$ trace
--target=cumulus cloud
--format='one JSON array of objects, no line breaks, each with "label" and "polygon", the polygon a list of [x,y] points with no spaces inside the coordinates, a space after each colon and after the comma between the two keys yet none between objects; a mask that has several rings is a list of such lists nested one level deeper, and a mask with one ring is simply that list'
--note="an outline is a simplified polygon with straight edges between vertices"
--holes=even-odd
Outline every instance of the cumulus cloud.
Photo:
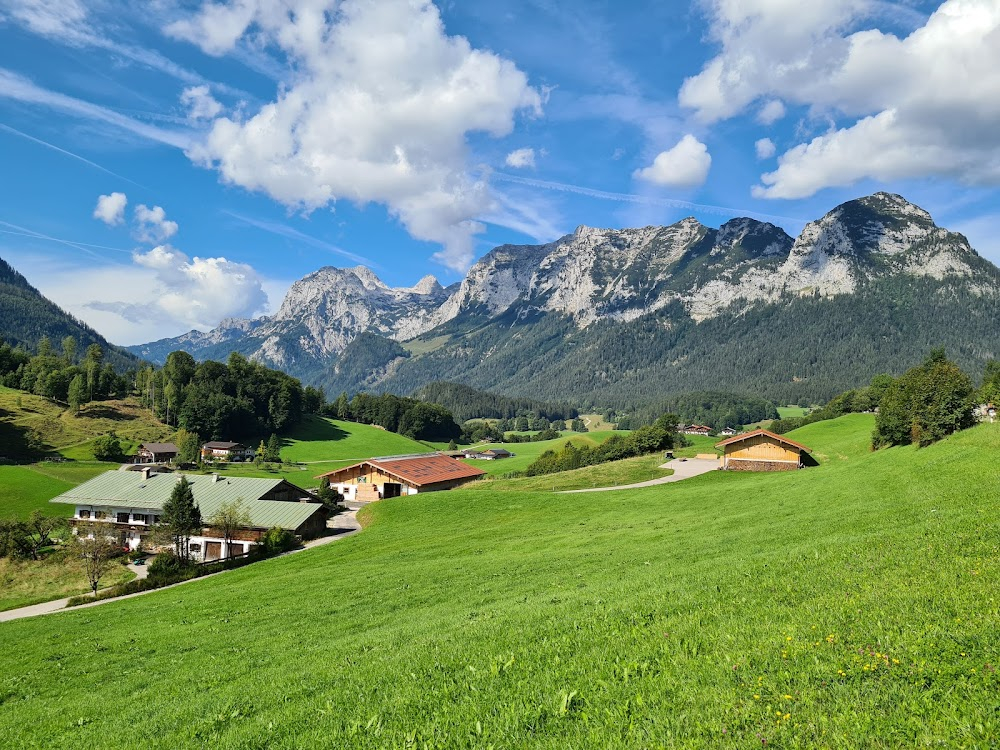
[{"label": "cumulus cloud", "polygon": [[111,194],[99,196],[96,207],[92,216],[110,226],[118,225],[123,223],[125,210],[127,203],[127,198],[125,194],[120,192],[112,192]]},{"label": "cumulus cloud", "polygon": [[734,116],[762,98],[807,105],[812,116],[831,118],[833,126],[827,133],[797,145],[780,157],[777,170],[764,174],[752,193],[762,198],[802,198],[830,186],[846,186],[864,179],[891,180],[941,176],[973,184],[1000,184],[1000,83],[1000,5],[994,0],[947,0],[914,31],[904,38],[872,28],[854,31],[879,4],[860,0],[824,0],[811,3],[794,3],[789,0],[712,0],[711,9],[713,32],[723,51],[681,87],[680,102],[706,121]]},{"label": "cumulus cloud", "polygon": [[472,260],[473,236],[484,228],[476,218],[492,209],[494,202],[486,183],[469,170],[467,136],[476,131],[499,137],[511,132],[518,112],[540,113],[541,97],[513,63],[493,53],[473,48],[464,37],[447,35],[437,8],[426,0],[386,0],[382,2],[294,0],[284,4],[237,0],[227,3],[206,2],[196,14],[167,26],[167,34],[196,43],[204,52],[218,56],[230,52],[246,36],[253,44],[277,47],[292,66],[287,78],[279,87],[276,98],[250,117],[217,117],[205,138],[187,152],[195,162],[216,168],[224,181],[262,192],[291,207],[313,210],[344,198],[360,204],[383,203],[413,237],[443,245],[434,258],[457,270],[465,270]]},{"label": "cumulus cloud", "polygon": [[180,101],[188,110],[188,119],[193,121],[206,120],[211,120],[223,111],[222,105],[212,96],[207,85],[187,87],[180,96]]},{"label": "cumulus cloud", "polygon": [[768,138],[761,138],[755,142],[755,151],[758,159],[768,159],[774,156],[776,152],[776,145]]},{"label": "cumulus cloud", "polygon": [[165,210],[159,206],[150,208],[143,204],[139,204],[136,208],[134,214],[134,237],[143,242],[162,242],[174,235],[179,228],[177,223],[166,219]]},{"label": "cumulus cloud", "polygon": [[773,99],[766,102],[759,111],[757,117],[758,122],[764,125],[771,125],[784,117],[786,113],[786,109],[784,103],[778,99]]},{"label": "cumulus cloud", "polygon": [[[210,328],[226,317],[247,317],[263,308],[267,301],[260,278],[252,267],[246,264],[230,261],[223,257],[211,258],[191,258],[169,245],[160,245],[144,253],[133,253],[133,262],[153,274],[156,290],[152,307],[158,316],[196,328]],[[135,313],[134,305],[127,308]],[[124,315],[126,310],[118,310]]]},{"label": "cumulus cloud", "polygon": [[535,152],[533,148],[521,148],[508,153],[505,160],[506,165],[515,168],[535,168]]},{"label": "cumulus cloud", "polygon": [[633,177],[661,186],[678,187],[694,187],[705,183],[711,164],[711,157],[706,146],[692,135],[687,134],[672,148],[657,155],[651,165],[634,172]]}]

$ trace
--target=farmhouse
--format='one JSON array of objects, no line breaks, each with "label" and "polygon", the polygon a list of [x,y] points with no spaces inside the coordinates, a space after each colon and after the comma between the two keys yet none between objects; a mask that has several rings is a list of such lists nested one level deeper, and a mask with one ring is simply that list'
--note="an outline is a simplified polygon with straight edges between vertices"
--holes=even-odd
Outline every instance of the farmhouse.
[{"label": "farmhouse", "polygon": [[717,443],[716,448],[723,448],[722,468],[727,470],[742,471],[780,471],[796,469],[802,467],[804,457],[811,451],[808,447],[782,436],[764,429],[758,429]]},{"label": "farmhouse", "polygon": [[226,441],[211,441],[202,445],[201,450],[202,461],[239,461],[252,460],[254,456],[253,448],[249,448],[239,443]]},{"label": "farmhouse", "polygon": [[179,451],[176,445],[172,443],[144,443],[139,446],[137,451],[134,463],[169,463],[176,459]]},{"label": "farmhouse", "polygon": [[694,435],[709,435],[712,431],[712,427],[705,425],[690,424],[692,425],[685,425],[681,431],[685,434]]},{"label": "farmhouse", "polygon": [[[238,500],[250,516],[251,524],[237,532],[230,555],[238,555],[249,551],[251,544],[272,526],[287,529],[306,539],[318,536],[326,527],[327,510],[311,494],[282,479],[265,479],[238,477],[222,477],[214,475],[186,475],[203,519],[207,520],[226,503]],[[54,498],[51,502],[71,505],[75,508],[70,523],[74,527],[83,522],[99,522],[108,524],[109,536],[116,536],[122,545],[133,549],[154,544],[153,529],[160,522],[164,506],[181,474],[155,474],[145,470],[140,472],[108,471]],[[223,556],[223,538],[217,530],[206,528],[191,538],[190,551],[195,560],[214,560]]]},{"label": "farmhouse", "polygon": [[439,453],[373,458],[351,466],[321,475],[328,478],[330,485],[344,496],[345,500],[366,502],[386,498],[454,488],[470,480],[483,476],[486,472]]}]

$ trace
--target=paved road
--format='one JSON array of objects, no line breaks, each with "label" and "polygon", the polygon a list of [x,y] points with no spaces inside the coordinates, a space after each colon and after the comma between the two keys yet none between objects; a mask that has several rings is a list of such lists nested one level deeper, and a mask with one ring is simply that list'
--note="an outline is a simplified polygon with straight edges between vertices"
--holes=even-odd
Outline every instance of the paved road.
[{"label": "paved road", "polygon": [[[335,533],[308,541],[302,547],[285,554],[291,554],[335,541],[354,534],[362,529],[356,519],[356,510],[347,510],[329,520],[327,527]],[[0,612],[0,622],[47,614],[65,610],[69,598],[64,598],[25,607]],[[74,610],[97,606],[139,596],[196,581],[224,574],[229,571],[219,572],[164,587],[113,598],[105,599],[71,608]],[[145,578],[148,574],[146,566],[127,566],[136,573],[138,578]]]},{"label": "paved road", "polygon": [[599,492],[628,489],[642,488],[680,481],[718,469],[719,463],[717,459],[675,459],[660,466],[663,469],[673,469],[674,473],[668,476],[632,484],[607,487],[582,489],[563,491],[559,494],[581,493],[590,492]]}]

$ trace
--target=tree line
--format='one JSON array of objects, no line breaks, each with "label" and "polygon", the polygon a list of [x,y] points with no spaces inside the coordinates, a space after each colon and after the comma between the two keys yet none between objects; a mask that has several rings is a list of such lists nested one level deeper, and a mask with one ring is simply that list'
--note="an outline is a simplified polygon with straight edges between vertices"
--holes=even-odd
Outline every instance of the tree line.
[{"label": "tree line", "polygon": [[412,394],[413,398],[438,404],[451,411],[457,421],[462,422],[475,418],[507,420],[525,418],[545,419],[549,422],[557,420],[571,421],[580,414],[577,409],[567,404],[550,402],[527,398],[505,396],[477,389],[464,384],[445,381],[437,381],[423,386]]},{"label": "tree line", "polygon": [[129,378],[116,372],[111,363],[105,361],[105,351],[98,343],[90,344],[81,355],[74,337],[68,336],[63,339],[58,350],[46,336],[42,336],[33,355],[22,346],[14,346],[0,339],[0,381],[5,386],[35,394],[69,405],[76,411],[86,403],[114,398],[123,398],[130,390]]},{"label": "tree line", "polygon": [[978,403],[993,403],[1000,394],[1000,362],[991,359],[987,362],[982,386],[977,390],[971,377],[954,362],[949,360],[943,347],[931,351],[922,363],[909,369],[899,377],[883,374],[876,375],[868,386],[849,390],[839,394],[822,407],[802,417],[774,420],[768,428],[780,434],[814,422],[836,418],[849,413],[876,411],[875,428],[872,435],[872,449],[903,445],[926,446],[960,430],[973,426],[976,421],[974,410]]},{"label": "tree line", "polygon": [[439,441],[455,440],[461,436],[462,430],[449,410],[437,404],[391,394],[374,395],[359,393],[349,400],[346,392],[342,392],[334,401],[324,407],[323,414],[333,418],[380,426],[387,430],[418,440]]}]

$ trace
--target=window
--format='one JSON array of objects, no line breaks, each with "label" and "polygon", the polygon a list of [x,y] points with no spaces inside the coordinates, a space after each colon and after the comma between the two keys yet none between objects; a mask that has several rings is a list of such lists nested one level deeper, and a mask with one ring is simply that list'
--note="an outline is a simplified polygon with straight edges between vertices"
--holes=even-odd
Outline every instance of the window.
[{"label": "window", "polygon": [[89,519],[91,516],[91,511],[89,510],[81,509],[79,512],[79,518],[84,519]]},{"label": "window", "polygon": [[108,514],[104,511],[97,510],[99,511],[95,511],[94,515],[95,519],[102,520],[106,518]]},{"label": "window", "polygon": [[161,516],[159,515],[154,515],[153,518],[153,523],[158,525],[161,521]]},{"label": "window", "polygon": [[145,524],[148,523],[146,515],[142,514],[133,514],[132,516],[133,522]]},{"label": "window", "polygon": [[192,553],[200,553],[201,549],[201,543],[190,543],[189,546],[189,551]]},{"label": "window", "polygon": [[125,512],[118,512],[116,515],[116,519],[118,523],[129,523],[129,513]]}]

